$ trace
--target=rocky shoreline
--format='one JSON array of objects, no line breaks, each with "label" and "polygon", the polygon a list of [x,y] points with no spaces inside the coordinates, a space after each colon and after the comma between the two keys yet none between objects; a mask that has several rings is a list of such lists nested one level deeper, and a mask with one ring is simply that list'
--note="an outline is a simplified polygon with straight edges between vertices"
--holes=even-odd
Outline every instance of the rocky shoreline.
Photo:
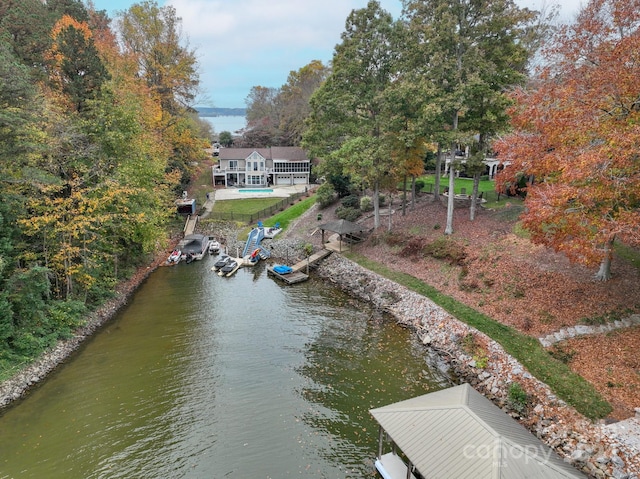
[{"label": "rocky shoreline", "polygon": [[[473,386],[496,404],[517,419],[539,438],[555,450],[560,456],[590,477],[598,478],[637,479],[640,472],[640,460],[637,450],[622,441],[604,424],[593,424],[553,394],[547,385],[534,378],[518,361],[504,351],[500,345],[484,334],[453,317],[427,298],[376,274],[335,253],[317,267],[317,274],[359,299],[368,302],[376,308],[387,312],[393,316],[397,322],[415,331],[425,347],[434,350],[448,361],[456,375]],[[510,405],[508,390],[511,383],[519,383],[532,401],[530,408],[522,417]],[[481,358],[475,357],[467,352],[469,339],[480,345],[487,355]]]}]

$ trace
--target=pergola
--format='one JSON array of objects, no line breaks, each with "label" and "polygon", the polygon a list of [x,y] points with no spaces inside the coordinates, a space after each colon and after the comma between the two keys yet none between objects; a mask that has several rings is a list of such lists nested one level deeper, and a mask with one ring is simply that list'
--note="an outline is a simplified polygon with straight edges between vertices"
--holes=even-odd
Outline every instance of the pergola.
[{"label": "pergola", "polygon": [[325,230],[330,231],[339,235],[340,239],[340,250],[341,248],[343,235],[350,235],[356,233],[360,233],[368,228],[361,225],[342,219],[337,221],[325,223],[318,227],[322,233],[322,244],[326,243],[325,242],[324,234]]}]

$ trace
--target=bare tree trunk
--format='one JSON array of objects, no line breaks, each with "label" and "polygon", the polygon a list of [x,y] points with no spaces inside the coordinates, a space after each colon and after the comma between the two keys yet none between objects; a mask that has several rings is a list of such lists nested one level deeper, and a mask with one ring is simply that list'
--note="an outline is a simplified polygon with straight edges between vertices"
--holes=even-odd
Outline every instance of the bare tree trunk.
[{"label": "bare tree trunk", "polygon": [[[455,160],[456,144],[453,140],[450,147],[450,152],[451,158],[449,170],[449,192],[447,208],[447,222],[444,234],[449,235],[453,234],[453,221],[454,205],[455,193],[454,189],[455,185],[455,179],[454,175],[455,167]],[[455,111],[453,117],[452,130],[456,131],[458,127],[458,122],[459,116],[458,111]]]},{"label": "bare tree trunk", "polygon": [[[447,212],[447,216],[445,232],[446,235],[450,235],[453,234],[453,224],[454,202],[455,196],[454,192],[455,180],[455,175],[453,165],[453,159],[450,164],[449,171],[449,184],[448,191]],[[456,152],[452,149],[452,153]]]},{"label": "bare tree trunk", "polygon": [[442,162],[442,154],[441,145],[438,143],[435,172],[434,187],[434,193],[433,200],[439,203],[441,202],[440,193],[440,185]]},{"label": "bare tree trunk", "polygon": [[608,281],[611,277],[611,266],[613,250],[613,246],[615,238],[614,235],[605,245],[605,255],[600,265],[599,269],[594,278],[598,281]]},{"label": "bare tree trunk", "polygon": [[412,175],[411,184],[411,210],[413,211],[415,210],[416,198],[416,179],[415,175]]},{"label": "bare tree trunk", "polygon": [[473,221],[475,220],[475,216],[477,204],[480,176],[480,172],[475,172],[473,179],[473,185],[471,201],[470,210],[470,220]]},{"label": "bare tree trunk", "polygon": [[379,185],[377,180],[374,185],[373,199],[374,211],[374,229],[378,229],[380,225],[380,219],[379,196]]},{"label": "bare tree trunk", "polygon": [[407,193],[406,191],[407,183],[407,175],[405,174],[403,178],[403,189],[402,210],[402,216],[406,216]]},{"label": "bare tree trunk", "polygon": [[392,217],[391,219],[392,213],[392,206],[393,196],[391,190],[389,195],[388,214],[388,231],[392,231]]}]

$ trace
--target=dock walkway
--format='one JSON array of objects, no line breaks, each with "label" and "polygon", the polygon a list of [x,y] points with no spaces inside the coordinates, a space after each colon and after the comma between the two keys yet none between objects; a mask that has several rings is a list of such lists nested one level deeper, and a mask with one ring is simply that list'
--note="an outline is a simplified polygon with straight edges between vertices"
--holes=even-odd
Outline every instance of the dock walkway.
[{"label": "dock walkway", "polygon": [[308,274],[301,271],[314,265],[332,253],[332,251],[327,249],[323,249],[318,252],[299,262],[292,266],[292,273],[280,274],[274,271],[272,267],[267,268],[268,273],[288,284],[294,284],[305,281],[309,278]]},{"label": "dock walkway", "polygon": [[183,231],[185,236],[189,235],[194,233],[199,217],[198,215],[189,215],[186,220],[185,226]]}]

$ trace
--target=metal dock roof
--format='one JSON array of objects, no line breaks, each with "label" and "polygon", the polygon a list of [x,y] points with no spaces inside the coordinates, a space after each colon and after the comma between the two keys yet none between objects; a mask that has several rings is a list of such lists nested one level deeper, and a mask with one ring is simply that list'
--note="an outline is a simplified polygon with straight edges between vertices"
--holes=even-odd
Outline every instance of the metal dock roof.
[{"label": "metal dock roof", "polygon": [[461,479],[511,479],[540,478],[551,479],[586,478],[580,472],[565,462],[552,450],[520,424],[467,384],[457,386],[371,410],[370,412],[399,448],[424,477],[446,479],[454,478]]}]

